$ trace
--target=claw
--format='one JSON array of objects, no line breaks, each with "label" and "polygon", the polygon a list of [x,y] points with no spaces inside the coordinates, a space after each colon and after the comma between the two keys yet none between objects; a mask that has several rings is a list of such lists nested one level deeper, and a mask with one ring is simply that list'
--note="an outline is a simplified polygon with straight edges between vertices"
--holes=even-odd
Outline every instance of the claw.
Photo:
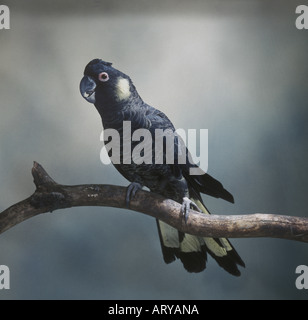
[{"label": "claw", "polygon": [[193,201],[186,197],[184,197],[183,200],[181,209],[181,213],[182,213],[184,217],[185,223],[187,223],[188,218],[189,214],[190,206],[194,207],[197,210],[195,211],[201,212],[201,210],[199,208]]},{"label": "claw", "polygon": [[130,201],[135,195],[138,190],[142,189],[142,185],[141,184],[136,182],[132,182],[127,188],[125,203],[126,203],[126,206],[129,210]]}]

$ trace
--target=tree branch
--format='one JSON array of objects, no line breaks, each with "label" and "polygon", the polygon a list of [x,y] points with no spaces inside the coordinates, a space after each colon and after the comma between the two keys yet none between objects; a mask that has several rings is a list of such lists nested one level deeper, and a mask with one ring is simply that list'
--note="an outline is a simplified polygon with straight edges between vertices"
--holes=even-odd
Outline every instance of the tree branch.
[{"label": "tree branch", "polygon": [[[246,238],[251,237],[265,237],[280,238],[304,242],[308,242],[308,218],[304,217],[296,217],[268,214],[232,215],[207,215],[191,210],[186,224],[180,212],[181,205],[179,203],[150,192],[139,190],[130,203],[130,209],[136,211],[152,216],[165,222],[183,232],[199,236],[208,237]],[[68,186],[56,183],[38,163],[34,162],[32,173],[36,187],[36,191],[28,198],[12,206],[0,213],[0,234],[19,223],[36,215],[60,209],[81,206],[101,206],[122,208],[126,208],[125,201],[126,191],[126,187],[110,185],[96,185],[98,184]]]}]

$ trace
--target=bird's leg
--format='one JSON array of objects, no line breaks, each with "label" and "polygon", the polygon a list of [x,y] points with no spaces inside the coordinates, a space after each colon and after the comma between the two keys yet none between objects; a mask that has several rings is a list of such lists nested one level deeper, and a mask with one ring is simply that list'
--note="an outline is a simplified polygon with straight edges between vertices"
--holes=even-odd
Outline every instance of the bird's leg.
[{"label": "bird's leg", "polygon": [[138,190],[142,189],[142,185],[140,183],[136,182],[132,182],[127,188],[126,197],[126,207],[129,208],[130,202],[132,198],[133,198]]},{"label": "bird's leg", "polygon": [[185,222],[186,224],[188,219],[190,206],[196,208],[196,211],[201,212],[201,210],[199,208],[193,201],[186,197],[184,197],[183,200],[181,209],[181,213],[183,214]]}]

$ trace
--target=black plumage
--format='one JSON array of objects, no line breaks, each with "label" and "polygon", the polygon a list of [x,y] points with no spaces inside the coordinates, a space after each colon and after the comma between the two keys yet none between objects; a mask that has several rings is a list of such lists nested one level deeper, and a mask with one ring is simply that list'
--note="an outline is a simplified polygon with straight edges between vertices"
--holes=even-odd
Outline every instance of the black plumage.
[{"label": "black plumage", "polygon": [[[130,78],[125,74],[112,67],[112,64],[99,59],[93,59],[86,67],[80,85],[81,94],[88,102],[93,103],[101,116],[104,129],[115,129],[120,135],[120,160],[118,164],[113,161],[116,168],[123,176],[131,182],[128,191],[127,202],[134,195],[137,190],[143,186],[148,187],[151,191],[184,204],[184,209],[189,206],[188,197],[204,214],[209,214],[200,195],[202,193],[234,203],[233,196],[225,189],[221,183],[206,173],[199,175],[190,175],[189,169],[198,166],[190,163],[188,150],[184,147],[186,160],[185,164],[177,162],[178,144],[182,143],[179,137],[174,136],[174,164],[167,161],[167,141],[165,136],[163,148],[159,150],[155,149],[155,129],[169,130],[171,134],[176,130],[172,123],[164,113],[147,104],[142,100]],[[159,235],[164,261],[168,264],[177,258],[181,260],[186,270],[190,272],[200,272],[206,268],[207,252],[215,259],[220,266],[233,275],[240,275],[237,265],[244,266],[244,263],[228,240],[221,238],[214,239],[197,237],[182,233],[161,221],[157,221]],[[139,129],[147,129],[153,139],[148,147],[152,149],[150,162],[144,159],[144,150],[139,150],[142,162],[134,161],[127,162],[127,156],[131,157],[133,149],[141,142],[130,140],[131,146],[129,150],[125,149],[127,138],[123,134],[123,121],[130,121],[132,134]],[[155,163],[155,156],[161,151],[162,163]]]}]

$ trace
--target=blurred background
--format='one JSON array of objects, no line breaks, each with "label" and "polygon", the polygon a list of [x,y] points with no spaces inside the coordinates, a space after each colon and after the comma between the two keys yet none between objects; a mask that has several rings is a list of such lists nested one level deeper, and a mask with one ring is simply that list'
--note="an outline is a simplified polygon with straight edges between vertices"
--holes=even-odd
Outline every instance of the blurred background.
[{"label": "blurred background", "polygon": [[[56,181],[63,184],[101,183],[123,185],[129,184],[111,165],[102,165],[99,157],[102,144],[100,140],[101,120],[93,105],[86,102],[79,94],[79,84],[85,66],[92,58],[102,58],[130,76],[144,100],[167,114],[177,128],[209,129],[209,173],[221,181],[235,197],[235,205],[205,196],[205,202],[212,213],[224,214],[274,213],[295,216],[307,216],[308,96],[308,30],[297,30],[295,8],[304,1],[215,0],[183,1],[103,1],[96,0],[80,1],[13,1],[5,1],[11,12],[11,30],[0,30],[0,212],[35,192],[31,172],[33,160],[39,162]],[[307,299],[307,292],[295,288],[297,265],[308,265],[308,244],[278,239],[231,239],[246,264],[239,279],[224,272],[209,256],[207,268],[203,273],[189,275],[178,261],[169,265],[163,262],[155,220],[139,213],[122,209],[82,207],[56,211],[29,219],[0,235],[0,264],[10,267],[11,290],[0,290],[0,299]]]}]

